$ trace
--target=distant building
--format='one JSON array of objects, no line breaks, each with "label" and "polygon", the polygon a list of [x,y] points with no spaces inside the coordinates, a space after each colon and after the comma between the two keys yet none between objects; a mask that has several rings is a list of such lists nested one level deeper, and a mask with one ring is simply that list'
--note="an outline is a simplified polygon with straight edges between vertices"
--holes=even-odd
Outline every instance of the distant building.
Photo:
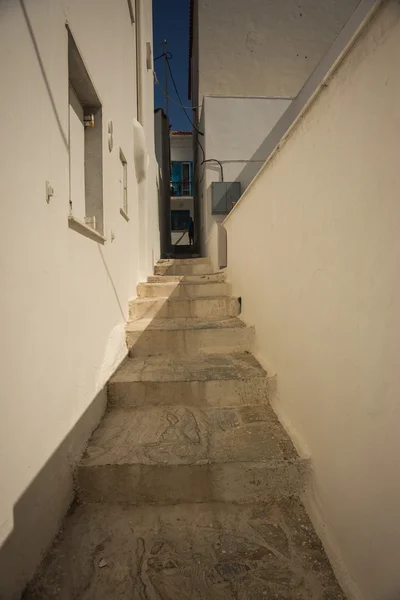
[{"label": "distant building", "polygon": [[245,3],[241,0],[191,0],[189,75],[189,93],[194,109],[193,114],[202,135],[195,134],[195,175],[194,179],[197,219],[201,219],[201,236],[203,252],[207,253],[213,222],[221,222],[232,208],[232,203],[222,195],[221,189],[215,189],[216,194],[212,197],[212,183],[223,179],[227,182],[238,182],[243,193],[267,157],[262,143],[290,105],[354,11],[360,0],[340,0],[325,2],[321,0],[287,0],[283,1],[249,0]]},{"label": "distant building", "polygon": [[170,135],[171,153],[171,234],[172,244],[185,245],[189,243],[187,232],[190,217],[194,217],[193,186],[193,136],[191,131],[172,131]]}]

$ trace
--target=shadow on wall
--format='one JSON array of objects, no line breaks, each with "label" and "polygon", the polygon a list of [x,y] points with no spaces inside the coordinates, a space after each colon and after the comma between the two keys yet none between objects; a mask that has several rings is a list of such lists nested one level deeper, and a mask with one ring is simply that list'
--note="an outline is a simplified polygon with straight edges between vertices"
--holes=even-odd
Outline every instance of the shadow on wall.
[{"label": "shadow on wall", "polygon": [[[74,472],[86,447],[88,440],[104,414],[107,401],[106,390],[104,387],[90,403],[87,409],[48,460],[13,507],[13,529],[0,548],[0,600],[19,600],[21,591],[33,576],[44,555],[61,525],[63,519],[74,499]],[[126,318],[115,285],[99,244],[99,252],[124,322]]]},{"label": "shadow on wall", "polygon": [[73,472],[85,449],[87,441],[103,415],[106,405],[106,393],[104,388],[98,393],[82,416],[45,464],[28,487],[15,504],[13,510],[13,528],[0,549],[0,599],[5,600],[18,600],[22,589],[32,577],[61,524],[61,520],[68,510],[74,497]]},{"label": "shadow on wall", "polygon": [[[376,0],[361,0],[336,38],[301,89],[254,154],[235,180],[240,182],[251,181],[257,174],[275,149],[279,149],[280,142],[290,131],[292,126],[305,108],[311,103],[318,92],[326,85],[325,80],[335,65],[340,55],[355,41],[354,36],[359,29],[361,24],[376,7]],[[259,168],[255,169],[254,163],[261,161]]]},{"label": "shadow on wall", "polygon": [[37,40],[36,39],[26,6],[26,0],[19,0],[21,8],[32,43],[34,50],[48,95],[61,137],[66,148],[69,149],[69,143],[67,135],[64,131],[54,98],[47,75],[45,70],[43,61],[40,52]]},{"label": "shadow on wall", "polygon": [[125,322],[126,320],[126,316],[123,309],[121,302],[119,298],[117,290],[110,271],[108,267],[100,244],[97,244],[100,256],[106,272],[107,276],[109,280],[115,297],[122,317]]},{"label": "shadow on wall", "polygon": [[[75,499],[76,485],[75,473],[90,438],[103,416],[107,405],[107,386],[105,386],[91,402],[87,409],[44,465],[15,504],[13,508],[13,529],[0,547],[0,600],[19,600],[23,589],[29,584],[62,525],[63,521]],[[153,320],[174,313],[174,303],[169,303],[170,299],[182,296],[182,287],[178,280],[168,297],[161,298],[154,311],[140,316],[150,319],[144,329],[128,336],[128,349],[131,356],[142,356],[148,353],[149,336],[154,328]],[[167,335],[160,344],[165,344],[169,341]],[[115,286],[111,283],[116,295]],[[108,399],[112,402],[112,394]]]},{"label": "shadow on wall", "polygon": [[[289,125],[288,120],[289,110],[291,105],[290,103],[279,119],[250,158],[242,161],[234,160],[221,160],[223,167],[233,165],[236,167],[241,163],[242,169],[234,177],[228,178],[225,171],[224,181],[241,183],[241,196],[262,168],[271,153],[287,130]],[[214,252],[208,248],[211,238],[215,236],[215,232],[212,231],[214,223],[223,222],[229,212],[220,215],[212,213],[212,183],[207,188],[206,192],[207,206],[207,217],[210,221],[207,226],[205,245],[207,249],[207,253]],[[217,174],[217,181],[222,181],[221,167],[217,164],[211,163],[204,165],[210,173]],[[213,266],[219,268],[226,265],[226,260],[219,259],[219,264],[214,260],[212,255],[213,262]],[[198,184],[201,185],[204,178],[204,169]],[[222,251],[226,256],[226,248]],[[224,242],[215,242],[217,245]]]}]

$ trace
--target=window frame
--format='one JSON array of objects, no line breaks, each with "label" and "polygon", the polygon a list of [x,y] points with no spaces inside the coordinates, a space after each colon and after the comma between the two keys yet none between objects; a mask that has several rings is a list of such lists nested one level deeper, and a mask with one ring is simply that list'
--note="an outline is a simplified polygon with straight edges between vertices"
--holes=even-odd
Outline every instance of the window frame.
[{"label": "window frame", "polygon": [[[71,95],[70,90],[72,89],[76,100],[79,104],[83,111],[84,143],[84,187],[85,209],[83,219],[73,214],[73,199],[71,184],[71,154],[69,149],[69,213],[68,222],[70,227],[92,239],[105,243],[104,233],[103,162],[103,140],[102,103],[96,90],[81,53],[70,28],[66,23],[67,37],[68,59],[68,112],[71,108],[76,112],[71,101]],[[68,125],[70,137],[70,117]]]}]

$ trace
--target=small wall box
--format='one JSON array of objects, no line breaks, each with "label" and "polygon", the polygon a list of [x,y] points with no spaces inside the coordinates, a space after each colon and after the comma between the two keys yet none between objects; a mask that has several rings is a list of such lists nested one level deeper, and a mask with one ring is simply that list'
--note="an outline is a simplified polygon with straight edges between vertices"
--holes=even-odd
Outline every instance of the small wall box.
[{"label": "small wall box", "polygon": [[241,186],[240,182],[213,182],[211,186],[212,210],[212,214],[222,214],[220,215],[228,214],[239,199],[241,195]]}]

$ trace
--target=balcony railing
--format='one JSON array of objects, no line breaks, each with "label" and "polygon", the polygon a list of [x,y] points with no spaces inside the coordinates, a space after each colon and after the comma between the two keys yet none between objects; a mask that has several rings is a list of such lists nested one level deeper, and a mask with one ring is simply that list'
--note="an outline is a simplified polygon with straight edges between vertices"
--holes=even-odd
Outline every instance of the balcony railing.
[{"label": "balcony railing", "polygon": [[189,197],[193,196],[193,188],[191,179],[184,181],[171,181],[171,196],[176,197]]}]

